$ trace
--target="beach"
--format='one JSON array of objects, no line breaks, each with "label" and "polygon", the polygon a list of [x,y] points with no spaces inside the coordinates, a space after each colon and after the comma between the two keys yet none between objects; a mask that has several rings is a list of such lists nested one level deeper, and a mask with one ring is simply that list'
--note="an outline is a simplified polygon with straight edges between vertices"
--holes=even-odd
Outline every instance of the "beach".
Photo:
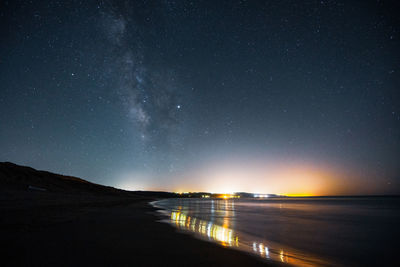
[{"label": "beach", "polygon": [[[19,173],[19,168],[10,170],[2,165],[0,169],[1,187],[0,212],[0,235],[3,246],[1,266],[265,266],[266,263],[245,253],[225,248],[215,244],[196,239],[187,234],[177,232],[171,225],[160,223],[155,208],[148,203],[161,198],[144,195],[144,193],[130,194],[124,191],[111,193],[106,190],[102,194],[101,187],[97,188],[95,193],[84,188],[77,190],[62,190],[50,185],[45,179],[33,170],[28,175]],[[24,186],[20,176],[32,182],[37,181],[36,187],[46,189],[46,191],[34,190]],[[12,186],[6,179],[5,174],[10,179],[19,180]],[[49,180],[58,178],[47,173]]]},{"label": "beach", "polygon": [[157,222],[154,209],[148,205],[149,199],[125,200],[118,204],[115,200],[108,202],[79,205],[42,207],[38,206],[27,210],[10,210],[2,215],[8,217],[6,225],[2,225],[1,229],[2,243],[6,245],[2,259],[4,266],[166,266],[260,266],[265,264],[252,257],[239,252],[223,248],[218,245],[198,240],[188,235],[176,232],[171,226]]},{"label": "beach", "polygon": [[400,202],[399,197],[359,197],[240,199],[224,199],[178,198],[174,193],[139,191],[127,191],[96,184],[74,177],[59,175],[9,163],[0,163],[0,234],[3,245],[1,266],[373,266],[390,265],[399,261],[394,257],[399,233],[398,229]]}]

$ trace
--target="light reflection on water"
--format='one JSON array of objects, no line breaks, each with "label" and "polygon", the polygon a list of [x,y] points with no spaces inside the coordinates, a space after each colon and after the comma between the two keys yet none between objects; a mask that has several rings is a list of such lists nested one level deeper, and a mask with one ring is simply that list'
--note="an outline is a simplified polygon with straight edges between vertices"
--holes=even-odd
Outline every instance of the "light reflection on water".
[{"label": "light reflection on water", "polygon": [[397,254],[397,245],[400,234],[400,197],[325,197],[323,198],[305,198],[235,199],[169,199],[156,202],[154,205],[164,210],[163,213],[167,215],[167,222],[184,231],[192,232],[197,237],[217,243],[223,246],[252,253],[266,260],[272,260],[299,266],[400,266],[398,259],[392,256]]},{"label": "light reflection on water", "polygon": [[[320,260],[282,247],[272,242],[266,243],[265,241],[255,240],[251,237],[234,230],[235,204],[233,200],[211,200],[209,211],[212,216],[208,219],[201,219],[190,214],[190,211],[204,208],[204,206],[187,207],[177,206],[176,209],[169,211],[170,223],[181,230],[191,232],[195,234],[200,238],[215,242],[225,247],[229,247],[254,253],[267,260],[271,260],[291,264],[298,266],[305,266],[326,265]],[[218,217],[213,216],[217,213]]]},{"label": "light reflection on water", "polygon": [[233,230],[228,228],[226,225],[222,225],[222,226],[214,224],[211,222],[191,217],[183,213],[178,211],[179,212],[171,212],[171,221],[175,224],[177,228],[184,230],[188,230],[199,234],[205,237],[207,237],[211,240],[219,242],[222,246],[239,246],[239,237],[235,234]]}]

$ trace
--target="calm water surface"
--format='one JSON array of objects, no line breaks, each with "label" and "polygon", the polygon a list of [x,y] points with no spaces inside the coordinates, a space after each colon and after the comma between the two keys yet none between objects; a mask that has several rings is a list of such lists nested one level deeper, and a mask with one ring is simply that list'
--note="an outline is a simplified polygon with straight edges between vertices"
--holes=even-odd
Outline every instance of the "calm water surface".
[{"label": "calm water surface", "polygon": [[167,221],[181,230],[192,232],[195,236],[230,247],[253,253],[266,260],[272,260],[300,266],[400,266],[400,261],[397,255],[399,248],[398,242],[400,235],[400,198],[378,197],[350,198],[309,198],[237,199],[224,200],[216,199],[169,199],[158,201],[152,204],[162,209]]}]

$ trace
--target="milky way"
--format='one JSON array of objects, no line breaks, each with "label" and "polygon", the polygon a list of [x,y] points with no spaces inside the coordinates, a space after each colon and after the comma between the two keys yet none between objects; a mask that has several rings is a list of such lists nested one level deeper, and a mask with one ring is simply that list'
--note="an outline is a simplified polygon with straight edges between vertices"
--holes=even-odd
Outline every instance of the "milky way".
[{"label": "milky way", "polygon": [[[155,70],[147,66],[146,61],[144,46],[142,39],[145,33],[145,29],[137,25],[133,19],[126,19],[123,15],[107,10],[102,13],[102,22],[105,33],[110,44],[110,51],[114,55],[106,65],[117,78],[115,82],[115,92],[120,96],[121,102],[125,105],[128,115],[138,126],[140,130],[140,137],[152,147],[157,147],[157,145],[168,145],[170,134],[175,130],[178,124],[178,113],[181,106],[178,102],[177,86],[172,69],[165,70],[161,69]],[[128,3],[126,9],[132,8]]]}]

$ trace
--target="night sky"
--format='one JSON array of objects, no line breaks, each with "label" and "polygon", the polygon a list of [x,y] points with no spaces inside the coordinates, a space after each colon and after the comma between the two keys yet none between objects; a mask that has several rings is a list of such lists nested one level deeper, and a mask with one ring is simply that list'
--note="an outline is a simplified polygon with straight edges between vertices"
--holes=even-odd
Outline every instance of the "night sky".
[{"label": "night sky", "polygon": [[305,194],[387,194],[400,193],[400,36],[399,7],[395,1],[171,1],[5,1],[0,4],[0,161],[8,161],[54,172],[77,176],[94,182],[127,189],[186,191],[248,191],[266,193]]}]

